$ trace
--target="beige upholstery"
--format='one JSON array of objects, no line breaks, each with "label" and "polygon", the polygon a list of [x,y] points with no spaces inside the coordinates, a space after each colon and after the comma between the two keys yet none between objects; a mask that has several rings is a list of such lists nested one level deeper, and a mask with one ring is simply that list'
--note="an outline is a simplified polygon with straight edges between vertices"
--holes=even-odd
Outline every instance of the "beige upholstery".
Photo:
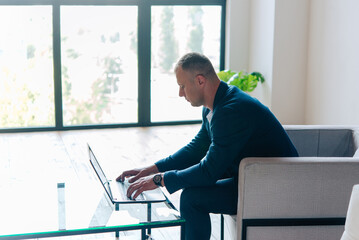
[{"label": "beige upholstery", "polygon": [[345,230],[341,239],[342,240],[359,240],[359,185],[355,185],[352,192],[348,209],[345,226]]},{"label": "beige upholstery", "polygon": [[[344,230],[344,222],[353,185],[359,184],[359,157],[352,157],[359,147],[359,130],[355,127],[321,126],[284,126],[287,132],[299,152],[299,157],[285,158],[246,158],[241,161],[239,169],[239,195],[237,217],[225,216],[225,226],[232,225],[236,222],[237,229],[232,231],[231,236],[237,230],[237,239],[242,239],[243,230],[246,230],[246,239],[251,240],[291,240],[305,240],[312,239],[339,240]],[[272,224],[276,221],[282,221],[277,225],[286,224],[291,226],[259,226],[242,228],[242,223],[253,220],[258,224],[258,219]],[[301,221],[300,226],[292,226],[288,223],[293,220],[297,224]]]},{"label": "beige upholstery", "polygon": [[359,148],[358,148],[355,153],[353,157],[355,157],[359,158]]}]

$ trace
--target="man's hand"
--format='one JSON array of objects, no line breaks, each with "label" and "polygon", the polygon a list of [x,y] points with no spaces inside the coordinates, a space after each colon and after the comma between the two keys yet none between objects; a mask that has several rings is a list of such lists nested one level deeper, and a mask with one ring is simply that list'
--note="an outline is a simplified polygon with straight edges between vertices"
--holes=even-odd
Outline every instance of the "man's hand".
[{"label": "man's hand", "polygon": [[143,177],[149,176],[149,175],[153,174],[158,173],[158,169],[156,165],[154,164],[150,166],[145,168],[139,169],[135,169],[124,171],[120,176],[116,178],[116,181],[124,182],[123,181],[126,179],[124,178],[133,177],[129,179],[129,183],[132,183]]},{"label": "man's hand", "polygon": [[131,183],[144,176],[146,176],[144,171],[142,170],[144,169],[131,169],[133,170],[128,170],[123,172],[123,173],[115,179],[117,180],[115,181],[124,182],[125,178],[131,177],[133,177],[129,179],[130,184]]},{"label": "man's hand", "polygon": [[139,179],[130,185],[127,192],[127,197],[134,199],[135,199],[144,191],[156,189],[158,186],[154,183],[153,178],[154,175],[150,175],[150,176],[143,177]]}]

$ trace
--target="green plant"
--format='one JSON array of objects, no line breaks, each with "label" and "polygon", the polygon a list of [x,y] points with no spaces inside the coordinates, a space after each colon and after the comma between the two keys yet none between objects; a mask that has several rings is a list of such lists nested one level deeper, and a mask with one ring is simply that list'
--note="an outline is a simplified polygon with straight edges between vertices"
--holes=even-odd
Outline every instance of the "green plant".
[{"label": "green plant", "polygon": [[227,84],[236,86],[243,91],[248,92],[252,92],[257,86],[258,82],[264,83],[265,79],[264,77],[261,73],[257,72],[248,73],[244,71],[235,72],[230,70],[224,70],[222,71],[221,71],[217,74],[219,78],[223,81],[229,83]]}]

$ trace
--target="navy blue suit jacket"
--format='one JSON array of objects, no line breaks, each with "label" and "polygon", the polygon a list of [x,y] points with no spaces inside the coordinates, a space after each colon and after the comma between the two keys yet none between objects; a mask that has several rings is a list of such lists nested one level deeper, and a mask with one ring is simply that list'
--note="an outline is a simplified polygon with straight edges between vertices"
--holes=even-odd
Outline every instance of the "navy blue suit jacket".
[{"label": "navy blue suit jacket", "polygon": [[217,91],[214,101],[212,113],[208,108],[203,108],[202,115],[202,125],[200,130],[193,140],[187,145],[172,155],[155,163],[160,172],[165,172],[164,177],[165,186],[170,194],[182,188],[206,186],[212,185],[217,181],[224,178],[237,177],[238,173],[238,167],[241,160],[246,157],[284,157],[299,156],[294,146],[282,126],[268,108],[236,87],[232,86],[228,86],[225,82],[221,82]]}]

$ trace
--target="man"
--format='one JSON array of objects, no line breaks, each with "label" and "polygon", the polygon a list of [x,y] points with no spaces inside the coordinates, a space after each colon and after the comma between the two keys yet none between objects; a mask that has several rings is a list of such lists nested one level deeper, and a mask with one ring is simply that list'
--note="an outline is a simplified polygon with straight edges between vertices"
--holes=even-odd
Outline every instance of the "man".
[{"label": "man", "polygon": [[183,188],[180,201],[180,209],[181,215],[186,221],[186,240],[200,240],[209,239],[211,234],[211,227],[209,213],[237,214],[238,186],[238,167],[241,160],[246,157],[283,157],[298,156],[297,152],[282,126],[268,108],[255,99],[233,86],[229,86],[218,78],[212,65],[208,58],[198,53],[188,53],[180,59],[175,68],[175,72],[179,89],[179,96],[184,98],[194,106],[203,106],[202,117],[202,125],[200,131],[190,143],[172,155],[142,169],[136,169],[123,172],[116,180],[123,181],[125,177],[133,177],[128,180],[131,184],[128,190],[128,196],[137,197],[141,192],[163,186],[171,193]]}]

